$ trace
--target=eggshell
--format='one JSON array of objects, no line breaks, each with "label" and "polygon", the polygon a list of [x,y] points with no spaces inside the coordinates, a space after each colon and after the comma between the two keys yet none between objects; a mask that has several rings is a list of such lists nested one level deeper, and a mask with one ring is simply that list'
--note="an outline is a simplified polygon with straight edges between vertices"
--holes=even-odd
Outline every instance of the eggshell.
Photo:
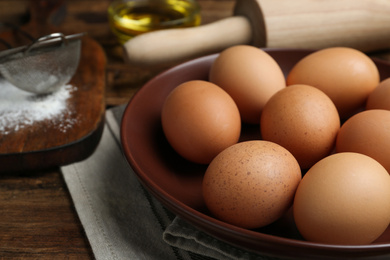
[{"label": "eggshell", "polygon": [[390,110],[390,78],[387,78],[379,83],[379,85],[372,91],[368,97],[366,105],[366,109],[381,109]]},{"label": "eggshell", "polygon": [[362,107],[364,107],[368,95],[373,91],[380,81],[379,72],[375,64],[367,55],[360,51],[351,48],[343,47],[334,47],[330,48],[324,49],[315,52],[305,57],[294,66],[288,75],[287,80],[287,85],[298,84],[306,84],[318,88],[327,94],[335,104],[342,119],[348,118]]},{"label": "eggshell", "polygon": [[195,80],[186,82],[178,86],[168,95],[162,108],[161,119],[163,131],[168,141],[175,151],[183,157],[192,162],[203,164],[207,164],[220,152],[231,145],[237,143],[240,136],[241,126],[241,121],[238,109],[232,98],[223,90],[214,84],[206,81]]},{"label": "eggshell", "polygon": [[260,140],[253,140],[236,144],[222,151],[210,164],[206,171],[203,181],[203,195],[207,206],[211,213],[218,218],[228,223],[245,228],[257,228],[270,224],[282,216],[291,206],[295,191],[301,178],[301,174],[299,166],[294,157],[284,148],[274,143]]},{"label": "eggshell", "polygon": [[355,152],[364,154],[373,158],[383,165],[390,174],[390,111],[388,110],[373,109],[361,112],[348,119],[341,127],[337,137],[336,146],[336,152]]},{"label": "eggshell", "polygon": [[317,88],[306,85],[298,84],[289,86],[278,92],[268,101],[263,110],[261,117],[260,127],[261,133],[263,139],[277,143],[291,152],[297,160],[303,169],[307,169],[315,163],[329,154],[333,150],[337,134],[340,127],[340,119],[336,107],[327,95]]},{"label": "eggshell", "polygon": [[239,109],[243,123],[258,124],[261,112],[263,107],[270,97],[279,90],[286,86],[285,78],[281,69],[275,60],[271,56],[261,49],[252,46],[242,45],[237,45],[229,48],[221,52],[212,65],[209,75],[209,80],[227,91],[235,101]]},{"label": "eggshell", "polygon": [[390,219],[390,177],[386,170],[375,160],[365,155],[356,153],[338,153],[327,157],[315,164],[303,177],[297,189],[294,201],[293,210],[294,220],[299,231],[305,239],[310,241],[331,244],[356,245],[369,244],[378,238],[388,227]]}]

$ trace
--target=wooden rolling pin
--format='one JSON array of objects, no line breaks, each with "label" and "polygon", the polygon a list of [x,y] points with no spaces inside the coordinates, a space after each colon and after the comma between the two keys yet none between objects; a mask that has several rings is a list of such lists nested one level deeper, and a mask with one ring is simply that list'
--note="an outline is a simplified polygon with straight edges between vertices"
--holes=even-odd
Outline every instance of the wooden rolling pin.
[{"label": "wooden rolling pin", "polygon": [[367,52],[386,49],[390,47],[390,0],[384,0],[280,0],[237,0],[234,10],[234,16],[213,23],[191,28],[162,30],[143,34],[132,39],[124,44],[125,56],[129,62],[136,65],[147,66],[179,62],[212,53],[219,52],[228,47],[239,44],[250,44],[257,47],[284,48],[311,48],[315,49],[336,46],[347,46]]}]

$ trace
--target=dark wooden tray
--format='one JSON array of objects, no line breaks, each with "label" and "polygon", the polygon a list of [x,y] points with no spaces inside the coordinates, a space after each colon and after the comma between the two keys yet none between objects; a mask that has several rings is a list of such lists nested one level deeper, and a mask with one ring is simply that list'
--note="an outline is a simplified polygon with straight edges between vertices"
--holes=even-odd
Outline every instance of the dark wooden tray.
[{"label": "dark wooden tray", "polygon": [[[69,100],[68,107],[72,109],[72,113],[65,113],[62,120],[57,120],[53,123],[48,120],[35,122],[31,125],[20,130],[5,134],[0,131],[0,172],[9,172],[27,170],[36,170],[69,164],[87,158],[95,149],[100,140],[104,125],[104,120],[105,104],[104,100],[106,56],[103,50],[99,44],[89,37],[85,36],[82,40],[82,45],[80,61],[78,68],[70,83],[75,87]],[[58,124],[62,124],[63,120],[73,120],[74,123],[66,131],[62,131]]]}]

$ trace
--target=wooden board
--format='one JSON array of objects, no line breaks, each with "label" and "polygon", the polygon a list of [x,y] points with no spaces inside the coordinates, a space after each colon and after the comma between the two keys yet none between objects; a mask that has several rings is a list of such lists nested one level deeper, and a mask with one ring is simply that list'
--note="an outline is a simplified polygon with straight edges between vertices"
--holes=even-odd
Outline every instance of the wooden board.
[{"label": "wooden board", "polygon": [[[48,120],[35,122],[31,125],[13,132],[5,134],[0,131],[0,172],[5,172],[27,170],[35,170],[63,165],[82,160],[88,157],[95,149],[100,139],[104,124],[104,120],[105,104],[104,99],[106,59],[105,54],[101,46],[92,39],[88,37],[83,37],[81,51],[80,63],[76,72],[69,84],[75,87],[68,101],[67,108],[71,109],[71,113],[64,113],[59,120]],[[69,128],[65,130],[59,126],[65,122],[73,122]]]}]

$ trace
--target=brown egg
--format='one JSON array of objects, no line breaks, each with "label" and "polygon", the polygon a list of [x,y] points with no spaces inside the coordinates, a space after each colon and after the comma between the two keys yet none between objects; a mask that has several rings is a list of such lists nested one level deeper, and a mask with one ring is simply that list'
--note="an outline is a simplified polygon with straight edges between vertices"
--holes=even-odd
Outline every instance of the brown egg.
[{"label": "brown egg", "polygon": [[314,52],[301,60],[292,68],[287,78],[287,85],[298,84],[306,84],[318,88],[327,94],[335,104],[342,119],[346,119],[362,107],[364,107],[367,97],[380,82],[379,72],[374,62],[364,53],[354,49],[345,47],[333,47]]},{"label": "brown egg", "polygon": [[387,78],[379,83],[379,85],[372,91],[368,97],[366,105],[366,109],[381,109],[390,110],[390,78]]},{"label": "brown egg", "polygon": [[168,96],[163,106],[161,117],[163,131],[168,141],[175,151],[183,157],[193,162],[203,164],[207,164],[220,152],[231,145],[237,143],[240,135],[241,127],[241,121],[238,109],[232,98],[223,90],[214,84],[206,81],[195,80],[186,82],[175,88]]},{"label": "brown egg", "polygon": [[383,165],[390,174],[390,111],[388,110],[373,109],[361,112],[348,119],[342,126],[337,137],[336,146],[336,152],[355,152],[367,155],[373,158]]},{"label": "brown egg", "polygon": [[301,178],[301,174],[299,166],[294,157],[284,148],[274,143],[260,140],[237,143],[221,152],[210,164],[205,174],[203,181],[203,195],[208,208],[214,216],[228,223],[245,228],[257,228],[270,224],[282,216],[291,206],[295,191]]},{"label": "brown egg", "polygon": [[276,93],[268,102],[265,106],[262,113],[260,125],[261,133],[263,139],[277,143],[291,152],[300,164],[301,168],[306,169],[310,167],[319,160],[330,154],[334,146],[335,141],[340,125],[340,119],[337,110],[335,106],[328,96],[318,89],[311,86],[298,84],[292,85]]},{"label": "brown egg", "polygon": [[242,45],[231,47],[221,52],[212,65],[209,76],[209,80],[222,88],[229,93],[238,106],[241,116],[243,122],[254,124],[258,124],[261,112],[263,107],[270,97],[279,90],[286,86],[284,74],[279,66],[271,56],[261,49],[252,46]]},{"label": "brown egg", "polygon": [[315,242],[331,244],[358,245],[369,244],[378,238],[388,227],[390,220],[390,177],[386,170],[376,161],[368,156],[356,153],[339,153],[328,156],[313,166],[303,177],[297,189],[294,201],[293,210],[294,220],[299,231],[306,240]]}]

